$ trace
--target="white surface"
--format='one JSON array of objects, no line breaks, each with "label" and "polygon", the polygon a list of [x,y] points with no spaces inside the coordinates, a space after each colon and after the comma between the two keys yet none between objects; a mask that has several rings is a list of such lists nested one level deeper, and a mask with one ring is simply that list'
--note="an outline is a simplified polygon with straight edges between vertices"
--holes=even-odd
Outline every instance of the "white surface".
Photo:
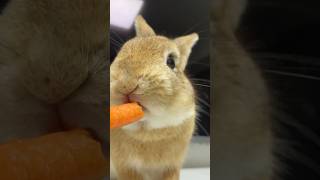
[{"label": "white surface", "polygon": [[[210,168],[185,168],[187,169],[182,169],[181,172],[180,176],[180,180],[210,180]],[[111,180],[116,180],[116,178],[111,178]],[[103,180],[107,180],[107,177],[106,179]]]},{"label": "white surface", "polygon": [[189,169],[184,169],[181,171],[181,175],[180,180],[210,180],[210,168],[191,168]]},{"label": "white surface", "polygon": [[185,160],[184,167],[187,168],[193,168],[206,167],[210,167],[210,137],[194,136],[189,147],[189,149]]},{"label": "white surface", "polygon": [[143,5],[143,1],[141,0],[110,0],[110,24],[113,26],[121,28],[128,29],[133,25],[136,16],[137,16],[141,9]]}]

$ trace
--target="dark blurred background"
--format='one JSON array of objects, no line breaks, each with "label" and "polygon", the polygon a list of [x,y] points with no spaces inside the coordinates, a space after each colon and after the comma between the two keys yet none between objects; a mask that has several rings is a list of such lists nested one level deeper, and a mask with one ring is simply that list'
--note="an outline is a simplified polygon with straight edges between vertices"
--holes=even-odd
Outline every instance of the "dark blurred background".
[{"label": "dark blurred background", "polygon": [[277,133],[277,142],[287,145],[281,152],[276,152],[283,163],[287,167],[287,172],[281,174],[283,178],[290,180],[300,180],[304,179],[313,180],[320,180],[320,68],[320,2],[316,0],[250,0],[248,8],[238,33],[245,46],[252,54],[256,61],[261,67],[270,86],[270,89],[275,98],[276,103],[273,107],[280,112],[275,113],[275,129]]},{"label": "dark blurred background", "polygon": [[[197,123],[198,127],[197,135],[205,136],[209,136],[210,132],[210,81],[209,44],[209,14],[210,0],[197,0],[196,2],[193,0],[144,0],[145,3],[141,12],[141,14],[153,28],[157,34],[164,35],[172,38],[194,32],[199,33],[199,40],[195,47],[189,60],[189,64],[187,68],[187,74],[193,82],[198,94],[198,102],[200,109]],[[110,45],[111,61],[113,60],[122,44],[135,36],[135,32],[133,28],[129,30],[123,30],[115,27],[111,27],[110,32]]]}]

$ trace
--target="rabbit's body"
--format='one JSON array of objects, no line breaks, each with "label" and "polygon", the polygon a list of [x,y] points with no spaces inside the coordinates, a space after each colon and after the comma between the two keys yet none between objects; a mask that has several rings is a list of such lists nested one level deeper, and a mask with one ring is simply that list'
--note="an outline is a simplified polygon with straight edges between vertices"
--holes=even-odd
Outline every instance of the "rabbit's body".
[{"label": "rabbit's body", "polygon": [[137,134],[129,134],[123,130],[114,130],[111,135],[111,148],[112,158],[115,163],[117,171],[119,175],[119,179],[133,179],[131,180],[142,179],[162,180],[167,179],[178,179],[180,168],[184,158],[186,149],[194,129],[194,117],[185,120],[185,122],[177,127],[153,130],[142,130],[141,128]]},{"label": "rabbit's body", "polygon": [[119,129],[112,130],[110,135],[111,157],[113,163],[119,180],[145,180],[149,179],[156,180],[175,180],[179,179],[179,174],[189,142],[194,132],[196,111],[195,98],[194,90],[190,82],[185,75],[184,72],[192,47],[199,38],[196,34],[180,37],[172,40],[162,36],[157,36],[144,20],[139,16],[136,21],[136,26],[137,36],[124,44],[110,68],[111,76],[110,96],[111,104],[120,104],[129,101],[136,101],[144,107],[145,115],[141,121],[124,127]]},{"label": "rabbit's body", "polygon": [[107,59],[107,23],[106,19],[108,12],[107,1],[97,0],[84,1],[80,0],[11,0],[0,16],[0,115],[0,142],[4,142],[14,138],[24,138],[37,136],[68,128],[87,128],[92,130],[100,140],[107,144],[107,135],[106,106],[108,90],[107,85],[108,74]]}]

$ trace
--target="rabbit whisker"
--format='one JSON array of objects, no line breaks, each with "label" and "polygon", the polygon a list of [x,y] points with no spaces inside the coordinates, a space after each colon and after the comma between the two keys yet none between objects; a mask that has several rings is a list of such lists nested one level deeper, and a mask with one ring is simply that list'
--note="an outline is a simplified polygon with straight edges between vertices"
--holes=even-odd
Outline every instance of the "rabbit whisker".
[{"label": "rabbit whisker", "polygon": [[209,85],[201,84],[197,83],[193,83],[193,85],[201,87],[211,88],[211,86]]},{"label": "rabbit whisker", "polygon": [[313,76],[311,75],[307,75],[299,73],[294,73],[281,71],[275,70],[263,70],[267,73],[282,75],[287,76],[301,78],[313,80],[320,80],[320,77]]}]

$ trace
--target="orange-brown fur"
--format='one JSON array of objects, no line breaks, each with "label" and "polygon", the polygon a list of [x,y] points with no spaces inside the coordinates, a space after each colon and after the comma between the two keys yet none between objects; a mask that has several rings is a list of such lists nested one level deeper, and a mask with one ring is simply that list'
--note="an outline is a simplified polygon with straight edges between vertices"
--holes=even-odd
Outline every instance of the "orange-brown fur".
[{"label": "orange-brown fur", "polygon": [[[140,176],[144,173],[135,171],[133,167],[127,167],[129,162],[135,159],[139,159],[145,168],[145,172],[148,172],[148,168],[164,173],[157,178],[162,179],[178,179],[181,165],[183,161],[188,144],[194,129],[194,116],[178,127],[174,127],[155,130],[148,130],[140,129],[138,133],[128,134],[121,129],[111,131],[111,145],[112,159],[115,163],[116,168],[120,179],[135,179],[130,176],[130,172],[134,172]],[[144,178],[137,178],[137,180],[141,180]]]},{"label": "orange-brown fur", "polygon": [[[145,107],[145,116],[143,120],[127,127],[111,130],[110,138],[111,154],[111,159],[117,174],[119,180],[144,180],[148,179],[171,180],[175,180],[179,179],[180,170],[188,147],[189,142],[194,132],[196,111],[194,91],[190,82],[184,74],[184,70],[193,45],[198,39],[197,35],[193,34],[177,38],[172,40],[162,36],[157,36],[149,25],[139,16],[136,21],[136,25],[137,37],[130,40],[123,46],[110,68],[111,74],[110,98],[111,104],[122,104],[125,100],[124,95],[133,90],[132,97],[132,101],[137,101]],[[173,53],[177,56],[175,69],[170,69],[166,64],[166,57],[169,52]]]}]

